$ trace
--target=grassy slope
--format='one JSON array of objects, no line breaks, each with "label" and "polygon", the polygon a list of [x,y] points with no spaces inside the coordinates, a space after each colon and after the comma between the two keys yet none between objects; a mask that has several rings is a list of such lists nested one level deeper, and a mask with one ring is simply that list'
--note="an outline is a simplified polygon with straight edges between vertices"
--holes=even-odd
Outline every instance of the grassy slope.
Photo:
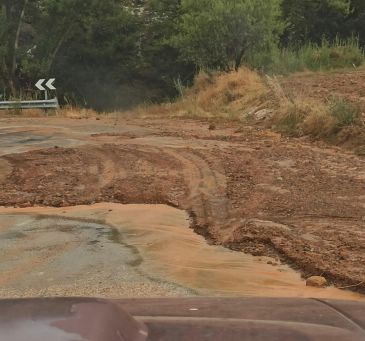
[{"label": "grassy slope", "polygon": [[221,121],[233,121],[238,125],[247,124],[261,125],[292,136],[309,136],[315,139],[321,139],[331,143],[348,147],[361,154],[365,153],[365,96],[365,72],[360,69],[349,71],[319,73],[313,72],[302,73],[280,78],[261,75],[246,68],[241,68],[238,72],[209,74],[203,73],[198,76],[193,87],[184,91],[181,98],[174,103],[141,107],[134,112],[143,115],[161,115],[205,119],[216,122]]}]

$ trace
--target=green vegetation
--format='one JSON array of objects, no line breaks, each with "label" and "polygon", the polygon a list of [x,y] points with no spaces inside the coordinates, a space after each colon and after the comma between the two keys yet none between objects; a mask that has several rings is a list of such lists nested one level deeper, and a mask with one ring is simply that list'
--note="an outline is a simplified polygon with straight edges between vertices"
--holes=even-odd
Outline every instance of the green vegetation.
[{"label": "green vegetation", "polygon": [[185,61],[190,62],[200,68],[207,69],[214,69],[229,70],[233,67],[237,70],[241,65],[244,58],[248,52],[272,46],[278,41],[278,36],[283,25],[280,19],[280,0],[235,1],[219,0],[203,0],[199,1],[191,0],[182,0],[182,14],[178,23],[178,33],[174,38],[175,46],[179,49],[181,58]]},{"label": "green vegetation", "polygon": [[142,102],[158,102],[178,95],[182,88],[191,84],[196,74],[203,69],[209,71],[220,70],[227,71],[237,69],[242,63],[269,73],[285,73],[304,70],[328,70],[336,68],[360,66],[364,60],[363,49],[365,45],[365,1],[357,0],[176,0],[0,0],[0,85],[2,97],[35,96],[33,84],[37,78],[56,77],[60,97],[62,101],[106,110],[129,107]]},{"label": "green vegetation", "polygon": [[361,114],[361,109],[360,105],[351,103],[347,101],[342,98],[334,98],[330,104],[330,108],[329,113],[336,121],[336,125],[335,130],[337,131],[344,127],[349,126],[355,123],[359,118]]},{"label": "green vegetation", "polygon": [[298,48],[291,47],[275,48],[268,51],[252,53],[247,60],[248,64],[257,69],[261,69],[267,73],[280,74],[286,74],[301,71],[326,71],[339,68],[354,68],[358,67],[364,63],[365,59],[364,51],[360,46],[357,38],[352,37],[344,40],[337,38],[331,43],[324,38],[320,44],[314,43],[308,43]]}]

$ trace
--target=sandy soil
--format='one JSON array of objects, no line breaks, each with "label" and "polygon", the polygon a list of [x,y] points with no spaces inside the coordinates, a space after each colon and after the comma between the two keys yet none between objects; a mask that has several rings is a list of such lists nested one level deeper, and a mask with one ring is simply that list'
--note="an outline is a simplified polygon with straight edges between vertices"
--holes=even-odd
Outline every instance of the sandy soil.
[{"label": "sandy soil", "polygon": [[[2,130],[8,127],[32,127],[32,136],[46,136],[47,146],[20,141],[11,143],[20,145],[19,150],[9,149],[9,143],[0,143],[1,162],[9,166],[0,168],[0,178],[7,179],[0,182],[0,205],[20,207],[43,206],[62,207],[107,202],[130,204],[166,204],[188,211],[192,220],[191,226],[211,243],[258,256],[272,256],[301,271],[304,276],[323,275],[337,287],[350,286],[354,290],[365,292],[365,233],[365,159],[340,149],[287,138],[271,132],[249,127],[239,133],[234,126],[222,125],[210,132],[206,122],[153,119],[105,120],[9,119],[1,122]],[[62,146],[54,136],[54,128],[73,140],[74,146]],[[8,132],[8,140],[14,132]]]}]

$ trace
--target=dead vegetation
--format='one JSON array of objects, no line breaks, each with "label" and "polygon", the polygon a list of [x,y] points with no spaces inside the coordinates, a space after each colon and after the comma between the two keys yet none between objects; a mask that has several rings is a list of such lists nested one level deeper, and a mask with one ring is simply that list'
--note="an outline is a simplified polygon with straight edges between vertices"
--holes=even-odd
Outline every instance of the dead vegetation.
[{"label": "dead vegetation", "polygon": [[140,116],[168,116],[188,118],[207,119],[212,122],[227,121],[232,121],[238,124],[252,124],[274,129],[286,135],[296,137],[307,136],[313,139],[320,139],[332,144],[341,145],[353,149],[361,154],[365,152],[365,115],[362,110],[362,106],[354,98],[350,101],[346,98],[339,95],[321,99],[313,98],[303,93],[295,93],[295,89],[289,92],[285,91],[279,78],[261,75],[246,68],[241,68],[238,72],[224,73],[202,73],[198,75],[192,88],[184,89],[180,98],[175,103],[139,107],[134,113]]},{"label": "dead vegetation", "polygon": [[57,110],[51,109],[46,110],[40,109],[30,109],[24,110],[18,109],[8,110],[0,112],[2,117],[15,117],[17,116],[33,118],[42,117],[53,117],[51,116],[73,119],[83,119],[94,118],[107,115],[106,113],[98,113],[92,109],[75,107],[73,106],[65,106]]}]

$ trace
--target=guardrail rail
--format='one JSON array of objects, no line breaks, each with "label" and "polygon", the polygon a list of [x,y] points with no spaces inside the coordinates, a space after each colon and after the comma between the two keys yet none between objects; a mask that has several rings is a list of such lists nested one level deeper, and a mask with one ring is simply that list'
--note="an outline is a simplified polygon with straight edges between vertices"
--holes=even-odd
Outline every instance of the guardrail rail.
[{"label": "guardrail rail", "polygon": [[59,107],[58,98],[53,98],[55,99],[45,100],[41,100],[19,101],[0,101],[0,110],[19,109],[58,109]]}]

